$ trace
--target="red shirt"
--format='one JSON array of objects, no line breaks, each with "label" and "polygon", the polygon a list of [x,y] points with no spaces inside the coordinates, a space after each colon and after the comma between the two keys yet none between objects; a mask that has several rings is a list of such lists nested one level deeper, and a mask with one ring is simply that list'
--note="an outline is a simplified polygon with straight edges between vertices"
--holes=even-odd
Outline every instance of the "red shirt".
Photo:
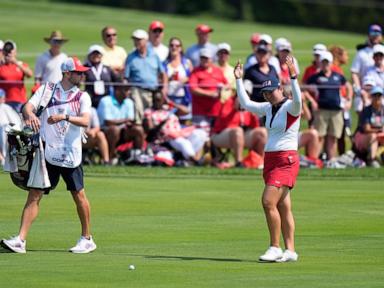
[{"label": "red shirt", "polygon": [[198,87],[206,90],[213,91],[217,90],[220,85],[228,83],[221,69],[215,65],[211,65],[210,69],[204,69],[200,67],[196,67],[191,74],[189,80],[189,84],[191,88],[192,94],[192,111],[193,115],[198,115],[211,116],[215,117],[219,114],[221,106],[220,97],[214,98],[197,95],[193,93],[193,89]]},{"label": "red shirt", "polygon": [[302,78],[302,83],[306,83],[309,78],[313,75],[319,72],[320,70],[315,64],[311,64],[313,65],[307,67],[305,70],[304,74]]},{"label": "red shirt", "polygon": [[220,112],[215,121],[214,126],[212,129],[212,133],[219,133],[227,128],[234,128],[240,126],[250,128],[254,128],[259,127],[259,120],[255,115],[250,112],[246,111],[240,111],[236,109],[236,97],[230,97],[222,106]]},{"label": "red shirt", "polygon": [[[4,89],[6,94],[6,99],[5,97],[6,102],[10,102],[25,103],[27,100],[26,93],[26,89],[23,81],[25,76],[22,70],[15,64],[11,63],[7,63],[0,66],[0,81],[22,81],[19,83],[8,83],[0,82],[0,88]],[[28,67],[27,63],[22,63],[23,67]]]}]

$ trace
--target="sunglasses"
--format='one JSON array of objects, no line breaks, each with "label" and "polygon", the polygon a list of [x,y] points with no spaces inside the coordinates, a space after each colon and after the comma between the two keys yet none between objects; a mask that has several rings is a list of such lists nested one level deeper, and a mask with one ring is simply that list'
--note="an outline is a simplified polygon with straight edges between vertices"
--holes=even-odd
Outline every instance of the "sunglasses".
[{"label": "sunglasses", "polygon": [[163,32],[163,30],[158,28],[155,29],[151,31],[155,33],[159,33]]},{"label": "sunglasses", "polygon": [[181,44],[171,44],[168,46],[173,47],[181,47]]},{"label": "sunglasses", "polygon": [[114,33],[110,34],[106,34],[107,39],[108,38],[112,37],[116,37],[117,35],[117,33]]}]

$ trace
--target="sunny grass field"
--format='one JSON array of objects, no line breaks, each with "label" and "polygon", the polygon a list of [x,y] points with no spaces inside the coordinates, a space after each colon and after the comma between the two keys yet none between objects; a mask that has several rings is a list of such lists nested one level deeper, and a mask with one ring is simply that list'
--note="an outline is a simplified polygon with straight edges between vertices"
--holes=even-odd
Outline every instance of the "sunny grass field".
[{"label": "sunny grass field", "polygon": [[[224,171],[206,168],[177,169],[155,168],[117,168],[87,167],[85,183],[92,206],[93,234],[99,248],[94,253],[87,255],[74,255],[65,251],[75,243],[79,235],[79,224],[71,198],[62,185],[42,201],[40,216],[34,224],[28,239],[28,254],[16,255],[0,250],[0,287],[232,287],[381,287],[384,280],[384,252],[382,248],[384,236],[384,213],[382,208],[384,197],[382,186],[384,175],[383,169],[340,170],[301,170],[297,185],[292,194],[297,227],[296,241],[300,259],[298,263],[275,264],[262,264],[257,262],[258,257],[268,246],[267,230],[260,203],[262,186],[261,171],[232,169]],[[1,189],[0,214],[0,237],[7,237],[17,232],[20,212],[25,200],[25,193],[12,185],[7,174],[1,173],[0,177]],[[130,264],[137,266],[135,272],[128,269]]]}]

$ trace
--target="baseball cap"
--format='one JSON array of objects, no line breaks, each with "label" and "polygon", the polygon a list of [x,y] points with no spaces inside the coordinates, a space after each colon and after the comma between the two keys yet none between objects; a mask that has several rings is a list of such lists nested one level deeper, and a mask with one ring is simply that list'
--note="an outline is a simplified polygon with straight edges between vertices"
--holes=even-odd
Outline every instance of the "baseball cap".
[{"label": "baseball cap", "polygon": [[334,62],[333,61],[333,56],[331,52],[327,51],[323,52],[320,55],[320,61],[325,61],[325,60],[329,62],[330,63]]},{"label": "baseball cap", "polygon": [[156,21],[152,21],[149,26],[149,30],[162,29],[163,31],[165,27],[164,25],[161,21],[155,20]]},{"label": "baseball cap", "polygon": [[384,45],[378,44],[377,44],[373,46],[373,54],[377,54],[380,53],[384,55]]},{"label": "baseball cap", "polygon": [[280,87],[280,84],[278,79],[274,77],[270,79],[263,82],[262,85],[261,92],[268,91],[272,91]]},{"label": "baseball cap", "polygon": [[196,30],[197,32],[204,33],[208,33],[213,32],[213,29],[209,26],[205,24],[199,24],[198,26],[197,24]]},{"label": "baseball cap", "polygon": [[64,72],[84,72],[89,70],[89,68],[82,65],[81,61],[75,56],[74,57],[70,57],[65,60],[61,65],[61,71]]},{"label": "baseball cap", "polygon": [[5,91],[5,90],[0,88],[0,98],[2,98],[6,96]]},{"label": "baseball cap", "polygon": [[320,55],[322,52],[327,51],[327,47],[323,44],[319,43],[317,45],[316,43],[313,47],[313,55]]},{"label": "baseball cap", "polygon": [[272,44],[273,42],[272,37],[270,35],[266,34],[261,34],[260,37],[260,42],[262,41],[266,43],[267,44]]},{"label": "baseball cap", "polygon": [[257,44],[256,51],[258,52],[262,51],[267,52],[269,52],[269,47],[267,45],[263,44],[259,44],[258,46]]},{"label": "baseball cap", "polygon": [[253,33],[251,36],[250,41],[252,45],[255,45],[259,43],[260,41],[260,34],[258,33]]},{"label": "baseball cap", "polygon": [[372,88],[370,92],[370,95],[380,94],[383,95],[384,93],[384,92],[383,88],[379,87],[380,86],[376,86]]},{"label": "baseball cap", "polygon": [[368,33],[369,35],[374,36],[382,35],[382,30],[381,26],[376,24],[373,24],[369,26]]},{"label": "baseball cap", "polygon": [[[290,42],[287,39],[283,38],[278,38],[275,43],[275,47],[277,51],[282,51],[286,50],[290,52],[292,51],[292,46]],[[277,41],[278,40],[280,41]]]},{"label": "baseball cap", "polygon": [[217,52],[221,51],[219,50],[224,50],[228,52],[228,54],[231,50],[231,46],[227,43],[221,43],[217,45]]},{"label": "baseball cap", "polygon": [[94,52],[98,52],[103,55],[105,51],[103,47],[101,45],[93,44],[95,45],[91,45],[88,50],[88,55],[89,55]]},{"label": "baseball cap", "polygon": [[144,39],[147,40],[148,38],[148,34],[145,30],[139,29],[135,30],[132,34],[132,38],[140,39]]},{"label": "baseball cap", "polygon": [[372,76],[368,75],[366,75],[365,77],[364,75],[363,82],[363,86],[370,85],[370,86],[374,86],[376,85],[376,81],[375,80]]},{"label": "baseball cap", "polygon": [[2,50],[4,45],[4,43],[1,39],[0,41],[0,50]]},{"label": "baseball cap", "polygon": [[200,51],[200,57],[212,58],[212,54],[210,50],[206,48],[202,48]]}]

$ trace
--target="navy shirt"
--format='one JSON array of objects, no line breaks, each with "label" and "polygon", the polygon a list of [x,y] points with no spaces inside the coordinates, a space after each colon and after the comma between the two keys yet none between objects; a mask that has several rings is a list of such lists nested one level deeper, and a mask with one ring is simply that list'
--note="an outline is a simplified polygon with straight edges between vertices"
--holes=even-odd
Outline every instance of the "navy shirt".
[{"label": "navy shirt", "polygon": [[245,73],[244,80],[249,80],[255,85],[260,87],[253,87],[252,93],[250,98],[252,101],[259,102],[265,102],[265,100],[263,96],[260,92],[262,83],[267,80],[270,80],[271,78],[275,78],[279,79],[276,71],[274,67],[268,64],[269,68],[269,73],[265,74],[261,71],[260,70],[259,65],[258,63],[246,69]]},{"label": "navy shirt", "polygon": [[342,110],[341,103],[340,87],[346,84],[346,80],[343,75],[333,71],[328,78],[321,70],[319,73],[315,74],[308,79],[307,84],[313,84],[317,85],[317,88],[319,92],[318,98],[318,102],[319,108],[327,110]]},{"label": "navy shirt", "polygon": [[361,113],[359,119],[358,131],[364,133],[364,127],[366,124],[370,124],[372,128],[380,128],[384,127],[384,107],[382,106],[380,110],[375,110],[372,105],[365,107]]}]

